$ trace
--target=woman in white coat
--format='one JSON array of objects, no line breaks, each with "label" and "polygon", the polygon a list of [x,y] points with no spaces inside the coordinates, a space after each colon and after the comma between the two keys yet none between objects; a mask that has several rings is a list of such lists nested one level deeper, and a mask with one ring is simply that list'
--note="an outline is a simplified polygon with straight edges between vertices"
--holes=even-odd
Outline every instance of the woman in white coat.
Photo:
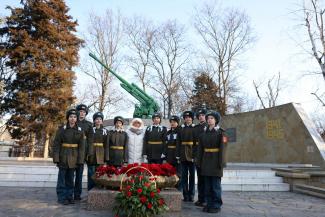
[{"label": "woman in white coat", "polygon": [[142,153],[143,147],[143,139],[145,131],[144,129],[144,125],[142,120],[138,118],[135,118],[131,121],[129,129],[126,132],[128,136],[128,164],[137,163],[142,163],[143,161]]}]

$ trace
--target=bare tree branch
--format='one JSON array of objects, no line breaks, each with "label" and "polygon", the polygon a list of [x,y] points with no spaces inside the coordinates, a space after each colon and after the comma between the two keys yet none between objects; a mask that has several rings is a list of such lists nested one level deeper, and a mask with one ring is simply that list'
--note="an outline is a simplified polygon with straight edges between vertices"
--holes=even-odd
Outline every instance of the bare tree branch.
[{"label": "bare tree branch", "polygon": [[[103,16],[99,16],[93,13],[89,14],[89,24],[88,31],[85,37],[88,51],[93,53],[97,56],[109,67],[113,70],[116,70],[121,59],[120,52],[123,45],[122,43],[123,35],[123,20],[120,12],[114,13],[110,10],[107,10]],[[93,84],[88,86],[89,90],[85,90],[90,93],[86,93],[83,98],[89,105],[93,106],[94,110],[103,112],[113,111],[110,107],[114,107],[118,103],[123,100],[122,93],[114,89],[113,78],[103,67],[89,59],[87,61],[83,61],[81,67],[81,71],[91,78]]]},{"label": "bare tree branch", "polygon": [[235,9],[223,9],[217,6],[214,1],[209,4],[206,4],[196,12],[194,19],[194,26],[196,30],[201,38],[206,49],[202,52],[203,58],[209,65],[218,85],[220,95],[223,99],[224,103],[221,113],[225,113],[229,105],[227,104],[230,102],[229,98],[233,95],[232,90],[236,90],[234,81],[235,73],[239,65],[239,57],[248,49],[255,39],[253,35],[248,16],[242,11]]}]

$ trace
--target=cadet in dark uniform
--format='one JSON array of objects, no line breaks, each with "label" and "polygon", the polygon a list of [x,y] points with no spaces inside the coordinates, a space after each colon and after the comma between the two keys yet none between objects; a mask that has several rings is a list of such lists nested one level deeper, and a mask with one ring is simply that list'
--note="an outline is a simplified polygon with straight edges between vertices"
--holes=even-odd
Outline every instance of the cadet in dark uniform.
[{"label": "cadet in dark uniform", "polygon": [[123,126],[124,122],[124,119],[120,116],[118,116],[114,118],[114,123],[115,127],[113,130],[109,131],[107,141],[107,147],[105,150],[105,155],[106,161],[109,160],[108,162],[109,164],[117,167],[121,166],[128,161],[128,147],[127,149],[128,138],[127,134],[124,130]]},{"label": "cadet in dark uniform", "polygon": [[[207,126],[206,121],[205,114],[206,116],[206,110],[204,109],[199,109],[196,114],[196,118],[198,119],[199,123],[195,126],[195,130],[196,148],[199,146],[198,139],[199,141],[199,136],[203,133],[206,126]],[[197,181],[198,197],[198,201],[195,202],[195,205],[198,206],[205,206],[206,200],[205,196],[204,183],[204,178],[201,174],[200,169],[201,168],[196,165],[197,175]]]},{"label": "cadet in dark uniform", "polygon": [[73,181],[75,168],[83,164],[84,160],[84,151],[85,147],[83,138],[84,136],[82,129],[76,125],[78,114],[77,109],[69,109],[66,114],[67,124],[61,127],[57,130],[56,135],[54,141],[54,145],[53,162],[56,163],[59,168],[57,185],[56,190],[59,203],[66,205],[70,203],[74,203],[73,198]]},{"label": "cadet in dark uniform", "polygon": [[177,145],[177,159],[179,159],[181,163],[181,167],[182,173],[181,177],[183,192],[184,202],[193,202],[195,194],[195,170],[194,161],[195,155],[194,151],[195,145],[195,126],[193,123],[194,113],[191,111],[185,111],[183,114],[183,118],[185,122],[180,128],[178,140]]},{"label": "cadet in dark uniform", "polygon": [[[180,163],[176,158],[176,151],[178,135],[180,129],[179,124],[180,120],[178,116],[173,115],[169,120],[170,124],[170,128],[167,132],[166,141],[166,149],[165,147],[166,153],[165,152],[166,158],[166,160],[167,162],[175,167],[176,167],[177,174],[180,179],[181,177],[181,170]],[[181,191],[182,187],[181,185],[181,181],[179,181],[179,182],[177,185],[177,189]]]},{"label": "cadet in dark uniform", "polygon": [[208,112],[206,115],[208,125],[205,129],[204,133],[200,135],[198,150],[198,164],[200,168],[201,175],[204,176],[205,184],[205,194],[207,201],[207,206],[202,210],[205,212],[214,213],[219,212],[222,205],[221,190],[221,178],[223,175],[223,153],[224,149],[223,138],[223,131],[218,125],[220,120],[220,116],[218,112]]},{"label": "cadet in dark uniform", "polygon": [[164,153],[166,152],[165,147],[167,128],[163,126],[160,125],[161,121],[161,116],[159,113],[155,113],[152,117],[153,124],[146,129],[144,137],[143,151],[143,155],[144,159],[147,159],[149,164],[153,163],[160,164],[164,161],[163,160],[165,157]]},{"label": "cadet in dark uniform", "polygon": [[93,154],[89,156],[88,161],[88,191],[92,189],[95,185],[95,184],[91,177],[92,177],[95,172],[97,167],[100,165],[104,164],[105,156],[105,148],[107,144],[107,138],[108,132],[103,126],[104,115],[100,112],[96,112],[93,116],[94,125],[93,130],[94,135],[93,136]]},{"label": "cadet in dark uniform", "polygon": [[[93,148],[92,144],[93,138],[93,128],[92,123],[86,120],[85,118],[88,113],[88,108],[85,104],[81,104],[76,107],[76,108],[79,113],[79,118],[77,123],[79,127],[81,127],[84,132],[85,136],[85,154],[84,152],[85,159],[83,159],[87,161],[89,157],[93,152]],[[84,166],[84,164],[83,164],[76,168],[75,186],[74,189],[74,199],[77,200],[81,200],[82,186],[82,181]]]}]

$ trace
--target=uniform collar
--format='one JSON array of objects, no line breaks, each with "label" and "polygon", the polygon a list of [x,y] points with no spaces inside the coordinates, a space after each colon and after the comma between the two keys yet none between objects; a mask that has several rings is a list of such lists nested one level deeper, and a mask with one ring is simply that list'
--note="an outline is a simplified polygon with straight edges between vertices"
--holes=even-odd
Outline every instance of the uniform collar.
[{"label": "uniform collar", "polygon": [[124,132],[124,128],[119,129],[115,128],[114,127],[113,131],[118,132]]},{"label": "uniform collar", "polygon": [[72,127],[71,128],[69,123],[66,124],[66,129],[78,129],[78,125],[76,124]]},{"label": "uniform collar", "polygon": [[87,122],[87,120],[85,119],[81,120],[78,120],[78,122],[83,123],[83,122]]},{"label": "uniform collar", "polygon": [[187,127],[194,127],[196,125],[192,123],[193,124],[188,125],[184,123],[184,124],[181,125],[182,128]]},{"label": "uniform collar", "polygon": [[216,131],[220,129],[220,126],[218,125],[213,128],[210,130],[210,129],[207,124],[204,129],[206,131],[214,131],[212,130]]}]

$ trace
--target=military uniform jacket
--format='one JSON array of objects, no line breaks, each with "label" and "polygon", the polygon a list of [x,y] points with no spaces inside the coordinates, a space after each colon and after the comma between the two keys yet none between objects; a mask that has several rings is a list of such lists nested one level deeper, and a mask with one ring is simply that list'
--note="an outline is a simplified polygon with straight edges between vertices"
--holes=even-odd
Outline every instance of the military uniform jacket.
[{"label": "military uniform jacket", "polygon": [[85,136],[85,160],[87,160],[88,156],[92,154],[93,152],[93,148],[92,144],[93,140],[93,127],[92,123],[84,119],[85,120],[79,121],[77,123],[79,127],[81,127],[84,132]]},{"label": "military uniform jacket", "polygon": [[195,139],[195,125],[193,124],[189,125],[185,125],[183,124],[180,129],[179,132],[177,142],[177,157],[180,157],[180,160],[183,161],[192,161],[194,158],[195,153],[193,151],[195,147],[196,144]]},{"label": "military uniform jacket", "polygon": [[128,160],[128,150],[127,145],[128,141],[128,137],[125,131],[123,130],[118,130],[114,129],[114,130],[109,131],[107,141],[107,147],[109,147],[105,149],[105,156],[109,156],[104,158],[106,161],[109,160],[109,164],[117,166],[121,165]]},{"label": "military uniform jacket", "polygon": [[[196,146],[195,146],[193,151],[197,158],[197,149],[199,145],[199,141],[200,135],[204,133],[205,131],[206,126],[207,128],[207,124],[205,121],[204,123],[200,123],[196,125],[195,126],[195,140]],[[197,162],[197,159],[194,160]]]},{"label": "military uniform jacket", "polygon": [[198,154],[198,165],[200,166],[201,170],[201,175],[206,176],[213,176],[222,177],[223,175],[223,153],[224,149],[223,138],[223,130],[218,127],[216,127],[211,130],[206,127],[205,132],[201,135],[199,139]]},{"label": "military uniform jacket", "polygon": [[93,153],[89,156],[88,163],[90,165],[97,165],[104,164],[105,161],[108,161],[109,157],[108,154],[106,157],[105,154],[105,149],[107,149],[107,139],[108,131],[104,128],[102,126],[99,128],[93,127],[93,149]]},{"label": "military uniform jacket", "polygon": [[157,160],[161,159],[161,155],[166,152],[165,147],[166,142],[166,138],[167,128],[163,126],[160,125],[156,126],[153,125],[148,127],[147,128],[145,132],[143,146],[143,155],[147,155],[148,160]]},{"label": "military uniform jacket", "polygon": [[68,123],[67,125],[61,127],[57,130],[56,135],[54,141],[54,145],[53,162],[59,165],[59,167],[66,168],[76,168],[78,164],[83,164],[84,162],[85,145],[84,142],[84,134],[81,128],[76,125],[71,128]]},{"label": "military uniform jacket", "polygon": [[171,164],[174,165],[177,163],[176,156],[176,151],[178,135],[179,128],[175,128],[177,129],[171,129],[167,131],[166,140],[166,149],[165,147],[166,152],[164,153],[166,156],[166,161]]}]

